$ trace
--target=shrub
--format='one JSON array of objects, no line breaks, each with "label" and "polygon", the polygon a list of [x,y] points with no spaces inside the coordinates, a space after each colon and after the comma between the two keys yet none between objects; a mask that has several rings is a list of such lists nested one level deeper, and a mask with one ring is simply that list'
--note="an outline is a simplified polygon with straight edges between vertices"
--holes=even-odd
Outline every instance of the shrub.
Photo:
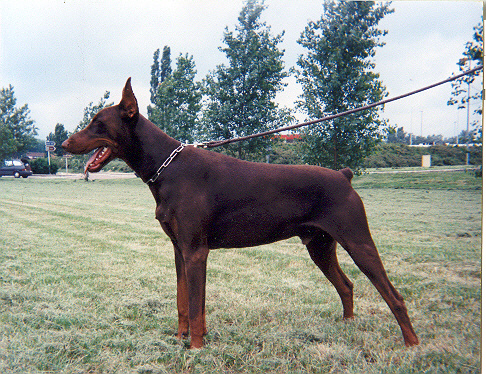
[{"label": "shrub", "polygon": [[49,168],[49,164],[47,159],[45,158],[38,158],[31,161],[30,165],[34,174],[56,174],[58,170],[58,165],[55,163],[51,162],[50,170]]},{"label": "shrub", "polygon": [[377,147],[375,153],[366,158],[364,166],[367,168],[406,167],[421,166],[422,155],[430,154],[432,157],[432,166],[455,165],[465,165],[467,152],[470,156],[469,161],[471,165],[482,165],[482,147],[472,147],[468,148],[464,147],[450,146],[442,145],[426,147],[412,147],[402,144],[389,144],[383,143]]},{"label": "shrub", "polygon": [[401,144],[380,144],[377,148],[375,153],[366,158],[364,167],[369,168],[403,167],[417,166],[421,166],[421,155],[418,149]]}]

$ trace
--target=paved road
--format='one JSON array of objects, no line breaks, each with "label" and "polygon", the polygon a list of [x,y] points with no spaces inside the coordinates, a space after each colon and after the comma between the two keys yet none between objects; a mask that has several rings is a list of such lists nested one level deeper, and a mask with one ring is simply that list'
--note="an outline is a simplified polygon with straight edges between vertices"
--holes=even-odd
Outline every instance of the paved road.
[{"label": "paved road", "polygon": [[462,171],[463,172],[466,170],[473,170],[477,168],[473,166],[464,166],[462,167],[453,167],[445,169],[441,168],[442,169],[431,169],[423,168],[425,169],[405,170],[395,170],[391,169],[383,170],[368,171],[365,173],[374,174],[384,174],[407,173],[419,173],[442,172],[458,172]]}]

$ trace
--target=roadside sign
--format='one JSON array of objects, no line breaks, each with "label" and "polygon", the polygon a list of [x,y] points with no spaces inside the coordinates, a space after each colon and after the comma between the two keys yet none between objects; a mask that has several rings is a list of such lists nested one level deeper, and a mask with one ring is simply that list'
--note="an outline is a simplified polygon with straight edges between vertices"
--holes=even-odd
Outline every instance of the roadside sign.
[{"label": "roadside sign", "polygon": [[48,145],[46,145],[46,151],[51,152],[55,151],[56,149],[56,147]]},{"label": "roadside sign", "polygon": [[50,141],[46,140],[45,143],[46,147],[49,146],[55,146],[55,142],[54,141]]},{"label": "roadside sign", "polygon": [[66,153],[61,156],[65,159],[66,169],[66,175],[68,172],[68,159],[72,157],[73,155],[74,154]]}]

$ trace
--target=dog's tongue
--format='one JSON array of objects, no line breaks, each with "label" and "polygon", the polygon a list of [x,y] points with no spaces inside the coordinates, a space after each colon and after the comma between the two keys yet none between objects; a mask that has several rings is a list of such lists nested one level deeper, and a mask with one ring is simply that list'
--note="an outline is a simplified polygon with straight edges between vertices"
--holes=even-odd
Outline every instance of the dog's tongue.
[{"label": "dog's tongue", "polygon": [[85,174],[89,171],[90,172],[96,172],[100,170],[103,165],[103,163],[111,154],[112,153],[110,148],[106,147],[99,147],[94,153],[86,163],[84,172]]}]

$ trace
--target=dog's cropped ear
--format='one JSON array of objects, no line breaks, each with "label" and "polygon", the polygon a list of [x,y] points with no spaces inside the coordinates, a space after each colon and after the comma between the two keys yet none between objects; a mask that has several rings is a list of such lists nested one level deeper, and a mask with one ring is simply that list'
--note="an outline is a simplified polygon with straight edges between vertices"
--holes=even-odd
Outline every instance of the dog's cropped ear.
[{"label": "dog's cropped ear", "polygon": [[120,112],[122,118],[129,119],[133,119],[139,114],[138,104],[132,89],[131,84],[131,78],[128,79],[122,93],[122,98],[119,104]]}]

